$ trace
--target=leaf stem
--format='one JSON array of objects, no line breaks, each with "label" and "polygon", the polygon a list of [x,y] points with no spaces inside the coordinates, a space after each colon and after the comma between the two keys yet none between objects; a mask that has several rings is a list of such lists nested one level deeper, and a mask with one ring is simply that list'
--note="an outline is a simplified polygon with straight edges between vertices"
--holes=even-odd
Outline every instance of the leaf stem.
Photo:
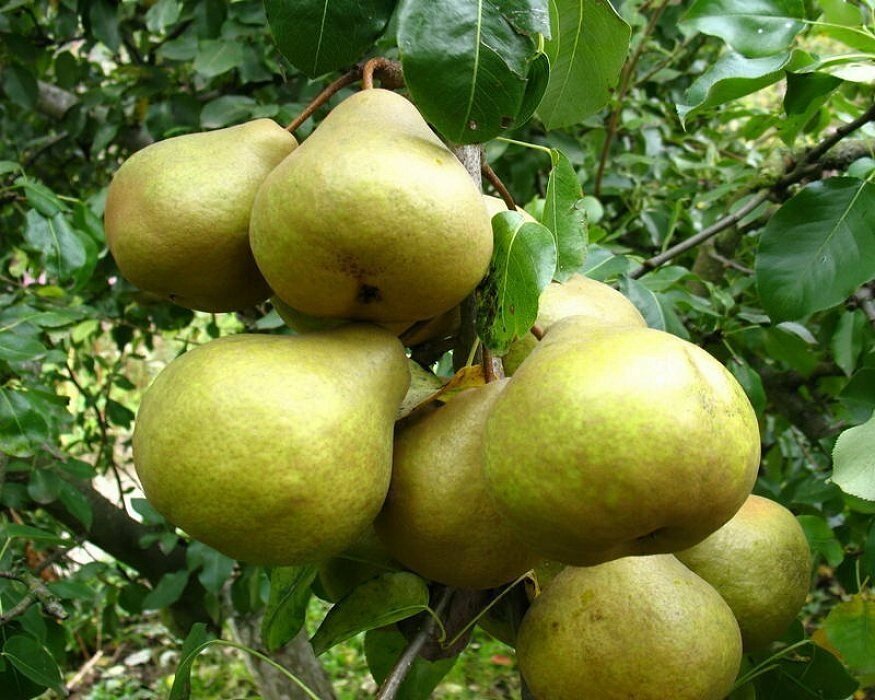
[{"label": "leaf stem", "polygon": [[766,667],[798,648],[813,643],[810,639],[803,639],[777,652],[756,666],[737,680],[733,688],[733,692],[754,678],[769,670]]},{"label": "leaf stem", "polygon": [[517,140],[505,137],[496,137],[495,140],[506,143],[544,152],[550,155],[552,161],[554,157],[554,152],[551,148],[537,144]]},{"label": "leaf stem", "polygon": [[444,648],[450,648],[460,640],[481,618],[503,598],[529,575],[528,571],[506,587],[481,610],[456,634],[454,638],[442,645]]}]

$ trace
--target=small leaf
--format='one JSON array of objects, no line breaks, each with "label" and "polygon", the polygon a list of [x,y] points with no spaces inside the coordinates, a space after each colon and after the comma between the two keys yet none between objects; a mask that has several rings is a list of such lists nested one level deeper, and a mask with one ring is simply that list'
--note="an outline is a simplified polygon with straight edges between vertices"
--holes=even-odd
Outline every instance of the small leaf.
[{"label": "small leaf", "polygon": [[788,145],[792,145],[796,138],[829,99],[830,95],[842,84],[841,80],[833,76],[821,73],[814,72],[810,73],[787,73],[787,88],[783,103],[786,117],[779,127],[779,132],[783,141]]},{"label": "small leaf", "polygon": [[143,610],[149,610],[160,609],[168,607],[178,600],[181,596],[185,588],[188,581],[189,573],[187,570],[182,570],[165,574],[151,592],[147,595],[143,601]]},{"label": "small leaf", "polygon": [[756,281],[763,306],[773,321],[799,318],[810,313],[834,306],[850,296],[857,287],[875,276],[875,238],[872,234],[871,222],[875,220],[875,184],[847,177],[838,177],[810,184],[783,205],[769,221],[763,232],[756,260]]},{"label": "small leaf", "polygon": [[537,317],[539,294],[551,280],[556,267],[557,253],[555,240],[549,230],[541,224],[527,222],[519,212],[502,212],[493,217],[494,250],[490,270],[478,299],[477,320],[478,334],[487,347],[500,354],[505,354],[513,341],[529,332]]},{"label": "small leaf", "polygon": [[554,151],[554,164],[548,179],[544,209],[541,221],[554,235],[558,253],[556,270],[553,278],[563,282],[580,270],[586,258],[587,234],[585,215],[577,206],[583,195],[581,186],[575,170],[566,156],[558,151]]},{"label": "small leaf", "polygon": [[4,66],[2,77],[2,89],[10,101],[25,109],[31,110],[35,107],[38,96],[38,85],[36,79],[30,71],[19,65],[13,64]]},{"label": "small leaf", "polygon": [[251,97],[238,95],[224,95],[206,104],[201,111],[200,120],[201,127],[205,129],[220,128],[249,118],[257,105],[256,101]]},{"label": "small leaf", "polygon": [[654,292],[641,282],[635,279],[625,277],[620,280],[620,290],[633,304],[641,313],[647,323],[648,327],[666,331],[666,318],[663,308]]},{"label": "small leaf", "polygon": [[16,524],[8,524],[0,528],[0,536],[8,538],[21,538],[34,541],[42,541],[53,544],[63,544],[68,542],[54,533],[31,526]]},{"label": "small leaf", "polygon": [[844,553],[841,543],[836,539],[832,530],[826,520],[820,516],[808,515],[801,515],[796,517],[802,527],[813,553],[821,555],[831,567],[836,567],[841,563],[844,557]]},{"label": "small leaf", "polygon": [[265,6],[270,29],[281,53],[296,67],[312,78],[352,64],[367,52],[376,39],[384,32],[397,0],[265,0]]},{"label": "small leaf", "polygon": [[871,501],[875,501],[875,415],[865,423],[845,431],[838,437],[833,452],[834,469],[832,479],[844,492]]},{"label": "small leaf", "polygon": [[59,489],[59,499],[69,513],[75,517],[85,528],[89,531],[93,520],[93,513],[91,505],[86,496],[70,483],[65,481],[61,481]]},{"label": "small leaf", "polygon": [[[364,648],[369,670],[377,684],[381,684],[391,671],[400,655],[409,644],[408,640],[396,629],[391,627],[383,629],[373,629],[367,632],[364,639]],[[398,690],[397,696],[398,700],[428,700],[439,683],[446,676],[456,663],[458,656],[430,661],[417,655]]]},{"label": "small leaf", "polygon": [[42,254],[46,271],[52,277],[63,283],[72,281],[78,284],[90,277],[91,271],[96,263],[97,251],[94,243],[74,230],[63,214],[59,213],[50,218],[46,218],[35,211],[29,211],[26,215],[24,237],[29,246]]},{"label": "small leaf", "polygon": [[213,78],[236,68],[242,64],[244,58],[242,45],[236,42],[221,39],[217,40],[207,40],[200,42],[193,66],[196,72],[207,78]]},{"label": "small leaf", "polygon": [[122,427],[129,427],[133,422],[135,415],[133,411],[117,401],[111,399],[107,399],[106,404],[106,415],[110,422],[114,425]]},{"label": "small leaf", "polygon": [[188,700],[191,696],[191,672],[193,664],[198,655],[210,638],[205,624],[200,622],[194,624],[184,642],[180,654],[180,662],[177,668],[168,700]]},{"label": "small leaf", "polygon": [[87,27],[94,36],[113,52],[119,49],[121,42],[118,13],[119,5],[108,0],[91,0],[89,6]]},{"label": "small leaf", "polygon": [[739,53],[749,57],[769,56],[788,48],[797,34],[804,28],[805,9],[802,0],[695,0],[681,22],[704,33],[721,38]]},{"label": "small leaf", "polygon": [[842,659],[858,677],[875,676],[875,601],[867,594],[857,594],[848,601],[840,603],[832,609],[824,622],[824,626],[829,642],[839,653]]},{"label": "small leaf", "polygon": [[429,601],[428,586],[423,579],[409,572],[392,572],[380,576],[358,586],[330,610],[311,640],[315,653],[319,655],[361,632],[385,626],[419,613],[427,609]]},{"label": "small leaf", "polygon": [[61,481],[57,474],[49,469],[37,468],[31,471],[30,478],[27,489],[29,497],[35,502],[43,505],[52,503],[57,500],[60,490]]},{"label": "small leaf", "polygon": [[37,684],[54,690],[63,696],[66,695],[60,670],[52,655],[46,650],[44,646],[28,635],[18,634],[9,637],[4,644],[2,654],[22,674]]},{"label": "small leaf", "polygon": [[456,143],[485,142],[512,127],[523,108],[531,62],[537,54],[533,39],[518,31],[519,18],[511,11],[516,7],[541,3],[521,0],[502,2],[498,0],[478,0],[474,2],[459,2],[455,0],[432,0],[425,2],[406,0],[399,11],[397,39],[406,83],[419,110],[449,140]]},{"label": "small leaf", "polygon": [[262,640],[269,651],[276,651],[297,635],[303,627],[305,621],[307,606],[312,592],[310,587],[318,572],[318,567],[309,565],[294,567],[276,567],[270,571],[270,597],[264,614],[261,631]]},{"label": "small leaf", "polygon": [[549,0],[552,39],[546,42],[545,51],[550,61],[550,77],[538,113],[548,130],[572,125],[595,113],[607,104],[611,89],[616,85],[628,51],[631,31],[629,25],[618,15],[609,0]]},{"label": "small leaf", "polygon": [[442,384],[441,379],[415,362],[410,359],[409,364],[411,379],[408,391],[400,405],[396,420],[407,416],[421,404],[430,400],[441,388]]},{"label": "small leaf", "polygon": [[186,560],[189,571],[193,572],[199,569],[198,579],[207,591],[218,594],[225,582],[230,576],[234,568],[235,561],[212,548],[198,541],[191,541],[186,549]]},{"label": "small leaf", "polygon": [[47,218],[51,218],[60,212],[68,210],[66,206],[57,196],[54,192],[40,182],[27,177],[22,176],[15,180],[15,184],[23,189],[29,205]]},{"label": "small leaf", "polygon": [[28,457],[39,451],[43,445],[52,439],[52,427],[45,415],[45,410],[33,393],[18,391],[0,387],[0,450],[17,457]]}]

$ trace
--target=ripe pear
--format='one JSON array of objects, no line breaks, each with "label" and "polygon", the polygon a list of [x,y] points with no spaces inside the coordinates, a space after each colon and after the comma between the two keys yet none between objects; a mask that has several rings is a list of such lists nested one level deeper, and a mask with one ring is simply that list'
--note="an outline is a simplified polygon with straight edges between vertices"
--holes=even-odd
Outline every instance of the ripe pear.
[{"label": "ripe pear", "polygon": [[512,580],[533,567],[541,559],[525,546],[496,512],[490,500],[483,477],[482,433],[487,416],[507,383],[504,379],[481,387],[463,391],[442,407],[416,415],[396,432],[392,481],[384,507],[375,523],[376,532],[394,558],[425,578],[459,588],[479,589],[495,587]]},{"label": "ripe pear", "polygon": [[133,154],[116,173],[109,188],[105,211],[105,227],[108,245],[123,275],[138,287],[192,309],[215,312],[239,310],[265,300],[271,292],[254,263],[248,240],[250,213],[256,191],[270,171],[296,148],[294,137],[270,119],[258,119],[247,123],[214,131],[184,135],[157,142]]},{"label": "ripe pear", "polygon": [[782,637],[805,603],[809,586],[811,566],[809,545],[803,530],[791,512],[778,503],[752,494],[732,519],[698,545],[677,553],[678,559],[717,590],[730,606],[740,626],[745,651],[755,651]]},{"label": "ripe pear", "polygon": [[623,558],[589,568],[566,568],[536,600],[524,617],[516,642],[517,658],[523,675],[535,700],[627,700],[722,700],[730,693],[742,659],[741,636],[732,612],[717,592],[670,555]]},{"label": "ripe pear", "polygon": [[290,306],[312,316],[380,321],[416,321],[432,318],[450,310],[472,291],[487,271],[492,251],[492,228],[480,194],[464,167],[435,135],[412,104],[400,95],[379,88],[354,94],[332,110],[311,136],[270,174],[259,189],[253,208],[250,237],[257,265],[277,295]]},{"label": "ripe pear", "polygon": [[391,478],[392,434],[395,414],[410,382],[407,360],[400,342],[388,332],[370,325],[359,324],[303,336],[238,335],[214,340],[177,358],[162,371],[145,394],[138,413],[133,439],[134,462],[147,498],[169,521],[226,555],[257,565],[297,565],[323,560],[350,547],[379,512]]},{"label": "ripe pear", "polygon": [[630,328],[588,333],[581,339],[541,346],[521,366],[495,404],[486,426],[486,478],[498,511],[513,524],[524,541],[543,556],[571,565],[591,565],[628,555],[673,552],[697,544],[731,518],[750,494],[759,466],[760,442],[756,416],[741,386],[719,362],[702,349],[670,334],[650,329]]}]

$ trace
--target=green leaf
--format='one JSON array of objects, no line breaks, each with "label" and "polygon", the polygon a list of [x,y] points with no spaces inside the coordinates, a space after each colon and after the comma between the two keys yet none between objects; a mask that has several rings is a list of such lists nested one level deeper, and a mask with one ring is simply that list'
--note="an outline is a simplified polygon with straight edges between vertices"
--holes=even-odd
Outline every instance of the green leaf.
[{"label": "green leaf", "polygon": [[38,97],[38,87],[37,80],[30,71],[19,65],[13,64],[4,66],[2,77],[2,89],[10,101],[25,109],[31,110],[35,107]]},{"label": "green leaf", "polygon": [[143,599],[143,609],[148,610],[161,609],[170,606],[180,598],[185,588],[188,581],[189,573],[186,569],[174,572],[171,572],[164,575],[150,593]]},{"label": "green leaf", "polygon": [[45,408],[32,393],[4,388],[0,388],[0,449],[12,456],[28,457],[40,451],[44,445],[52,440],[52,427],[45,414]]},{"label": "green leaf", "polygon": [[677,111],[682,123],[709,108],[724,104],[760,90],[782,79],[786,71],[801,66],[808,60],[807,54],[797,51],[761,58],[747,58],[737,53],[728,53],[723,55],[704,73],[695,80],[685,95],[685,104],[677,104]]},{"label": "green leaf", "polygon": [[188,700],[191,696],[191,675],[192,665],[205,644],[210,638],[205,624],[200,622],[194,624],[184,642],[180,654],[180,662],[175,673],[172,687],[167,700]]},{"label": "green leaf", "polygon": [[9,637],[4,644],[2,653],[20,673],[39,685],[52,689],[64,696],[66,695],[60,670],[52,655],[46,650],[44,646],[28,635],[18,634]]},{"label": "green leaf", "polygon": [[181,10],[181,6],[178,0],[159,0],[150,7],[145,16],[147,28],[150,32],[157,33],[163,32],[166,28],[176,23],[180,16]]},{"label": "green leaf", "polygon": [[59,488],[59,499],[69,513],[75,517],[85,528],[89,531],[93,520],[93,513],[91,505],[86,496],[73,485],[65,481],[61,481]]},{"label": "green leaf", "polygon": [[833,461],[834,465],[832,479],[845,493],[875,502],[875,415],[865,423],[847,430],[838,437],[833,452]]},{"label": "green leaf", "polygon": [[114,425],[122,427],[129,427],[133,422],[135,415],[133,411],[117,401],[111,399],[107,399],[106,404],[106,415],[110,422]]},{"label": "green leaf", "polygon": [[851,696],[859,685],[847,672],[842,663],[826,650],[812,644],[801,649],[793,656],[785,656],[779,659],[774,670],[756,679],[756,700],[845,700]]},{"label": "green leaf", "polygon": [[787,73],[787,89],[783,103],[786,117],[780,125],[778,130],[783,141],[788,145],[792,145],[796,138],[827,101],[834,90],[843,82],[839,79],[829,74],[815,73]]},{"label": "green leaf", "polygon": [[518,31],[519,17],[541,3],[536,0],[476,0],[469,2],[454,0],[431,0],[427,2],[405,0],[399,12],[397,39],[406,83],[419,110],[449,140],[456,143],[472,143],[488,141],[514,125],[523,108],[530,65],[536,54],[532,38]]},{"label": "green leaf", "polygon": [[51,503],[57,500],[60,490],[61,480],[55,472],[49,469],[41,468],[36,468],[31,471],[30,478],[27,489],[29,497],[35,502],[43,505]]},{"label": "green leaf", "polygon": [[756,283],[763,306],[774,322],[793,319],[836,305],[846,299],[859,286],[875,276],[875,238],[872,234],[872,223],[875,219],[875,184],[847,177],[837,177],[810,184],[783,205],[770,220],[763,231],[756,260]]},{"label": "green leaf", "polygon": [[391,572],[361,584],[331,608],[311,640],[315,652],[318,656],[343,641],[362,632],[391,624],[426,610],[429,602],[428,586],[423,579],[409,572]]},{"label": "green leaf", "polygon": [[195,57],[193,67],[196,72],[207,78],[213,78],[236,68],[242,64],[244,58],[242,44],[222,39],[217,40],[205,40],[199,43],[197,55]]},{"label": "green leaf", "polygon": [[54,217],[57,213],[68,210],[66,205],[47,187],[41,183],[28,177],[23,176],[15,179],[15,184],[23,189],[29,205],[48,218]]},{"label": "green leaf", "polygon": [[312,592],[310,587],[318,572],[318,566],[276,567],[270,571],[270,596],[263,618],[261,632],[263,642],[269,651],[276,651],[297,635],[303,627],[306,617],[307,606]]},{"label": "green leaf", "polygon": [[[369,669],[376,683],[381,684],[389,674],[398,658],[408,645],[408,640],[395,628],[371,629],[366,634],[364,640],[364,649]],[[417,655],[399,688],[396,696],[397,700],[428,700],[436,687],[455,665],[458,656],[430,661]]]},{"label": "green leaf", "polygon": [[221,591],[223,585],[232,574],[236,561],[224,555],[212,548],[198,541],[191,541],[186,549],[186,560],[189,571],[193,572],[199,569],[198,579],[207,591],[217,594]]},{"label": "green leaf", "polygon": [[836,539],[832,530],[826,520],[820,516],[810,515],[798,515],[797,519],[802,527],[813,553],[821,555],[831,567],[837,567],[844,558],[844,552],[841,543]]},{"label": "green leaf", "polygon": [[32,210],[26,213],[24,237],[29,246],[42,254],[47,274],[63,283],[72,281],[78,285],[89,277],[96,263],[97,253],[95,244],[72,228],[63,214],[57,214],[49,219]]},{"label": "green leaf", "polygon": [[203,107],[200,117],[200,125],[205,129],[221,128],[231,124],[239,122],[251,116],[253,109],[258,105],[252,97],[237,95],[225,95],[209,102]]},{"label": "green leaf", "polygon": [[580,270],[586,257],[587,233],[585,214],[578,208],[578,204],[583,195],[581,186],[575,170],[566,156],[560,152],[553,150],[554,164],[548,179],[544,209],[541,221],[554,235],[558,253],[554,279],[564,281]]},{"label": "green leaf", "polygon": [[706,34],[721,38],[735,50],[748,57],[770,56],[788,48],[797,34],[804,28],[804,6],[802,0],[696,0],[682,19],[683,23]]},{"label": "green leaf", "polygon": [[20,538],[35,541],[40,541],[55,544],[59,544],[68,543],[65,539],[60,537],[56,534],[42,529],[30,526],[18,524],[8,524],[0,528],[0,537],[11,538]]},{"label": "green leaf", "polygon": [[763,417],[767,404],[767,398],[761,377],[758,372],[754,369],[746,362],[740,359],[733,358],[726,366],[743,388],[755,411],[758,416]]},{"label": "green leaf", "polygon": [[868,594],[857,594],[848,601],[840,603],[832,609],[824,622],[824,627],[829,641],[856,676],[861,677],[875,675],[875,600]]},{"label": "green leaf", "polygon": [[650,328],[665,331],[667,326],[664,310],[655,293],[639,280],[626,277],[620,279],[620,290],[633,304],[641,313]]},{"label": "green leaf", "polygon": [[631,28],[617,13],[608,0],[549,0],[553,38],[546,42],[545,50],[550,62],[549,82],[538,113],[548,130],[572,125],[595,113],[607,104],[611,90],[616,85],[629,48]]},{"label": "green leaf", "polygon": [[44,345],[35,338],[17,334],[17,333],[10,331],[0,332],[0,359],[9,362],[23,362],[31,360],[46,354],[48,352]]},{"label": "green leaf", "polygon": [[352,64],[363,55],[383,32],[395,7],[396,0],[264,0],[270,29],[281,53],[296,67],[312,78]]},{"label": "green leaf", "polygon": [[541,224],[527,222],[519,212],[502,212],[493,217],[494,250],[489,272],[477,301],[477,332],[485,345],[499,354],[506,353],[513,341],[529,332],[537,317],[539,294],[551,280],[556,267],[557,254],[556,243],[550,231]]},{"label": "green leaf", "polygon": [[88,27],[93,35],[113,52],[119,49],[121,42],[121,38],[119,29],[118,4],[107,0],[91,0],[88,15]]}]

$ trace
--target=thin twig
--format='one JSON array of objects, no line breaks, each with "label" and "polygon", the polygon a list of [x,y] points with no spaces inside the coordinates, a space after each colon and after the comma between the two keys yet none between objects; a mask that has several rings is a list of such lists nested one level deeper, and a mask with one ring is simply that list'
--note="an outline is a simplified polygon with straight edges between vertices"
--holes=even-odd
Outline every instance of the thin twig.
[{"label": "thin twig", "polygon": [[334,95],[342,89],[359,80],[362,74],[362,66],[356,66],[330,84],[317,95],[305,108],[286,128],[288,132],[293,133],[314,113]]},{"label": "thin twig", "polygon": [[778,194],[805,177],[811,165],[816,162],[841,140],[871,121],[875,121],[875,103],[857,119],[836,129],[832,134],[816,145],[805,152],[797,161],[794,167],[776,181],[773,185],[754,196],[743,206],[695,235],[673,246],[662,253],[645,261],[630,273],[630,278],[638,278],[646,272],[657,267],[700,244],[739,222],[744,217],[770,198],[774,194]]},{"label": "thin twig", "polygon": [[27,571],[15,573],[0,571],[0,578],[17,581],[27,586],[29,590],[16,604],[0,617],[0,627],[26,612],[33,604],[39,602],[44,612],[48,615],[57,619],[62,620],[67,617],[67,613],[54,594],[48,589],[40,578]]},{"label": "thin twig", "polygon": [[600,156],[594,184],[594,193],[596,197],[600,196],[602,181],[611,146],[617,130],[624,99],[631,86],[631,78],[647,43],[647,40],[654,30],[658,21],[670,0],[662,0],[652,13],[632,56],[623,69],[620,80],[620,88],[618,92],[615,105],[609,117],[607,131]]},{"label": "thin twig", "polygon": [[455,591],[451,588],[445,588],[442,593],[434,610],[436,616],[428,615],[419,631],[401,654],[390,672],[384,680],[374,700],[393,700],[401,686],[419,652],[433,634],[436,626],[436,618],[440,617],[448,605]]},{"label": "thin twig", "polygon": [[517,209],[516,205],[511,194],[503,182],[485,160],[481,163],[481,173],[497,192],[504,201],[509,211],[514,211]]},{"label": "thin twig", "polygon": [[99,661],[103,658],[104,654],[103,650],[98,650],[76,673],[65,686],[68,692],[72,691],[93,669]]}]

